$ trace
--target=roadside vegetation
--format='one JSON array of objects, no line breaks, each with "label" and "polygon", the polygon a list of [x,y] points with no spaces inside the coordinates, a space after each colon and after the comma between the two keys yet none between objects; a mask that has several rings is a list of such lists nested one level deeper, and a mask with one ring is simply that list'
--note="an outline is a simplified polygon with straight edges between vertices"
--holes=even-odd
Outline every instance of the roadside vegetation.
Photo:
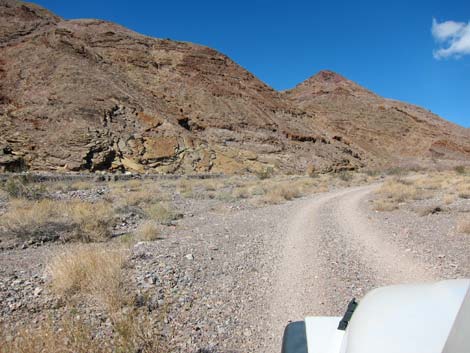
[{"label": "roadside vegetation", "polygon": [[[47,292],[60,300],[60,314],[47,316],[42,320],[16,327],[14,332],[0,332],[0,353],[67,352],[85,353],[170,352],[172,332],[166,316],[171,307],[172,292],[165,298],[166,302],[155,307],[147,304],[147,298],[132,285],[132,251],[144,242],[156,242],[160,239],[172,236],[172,231],[183,217],[193,217],[192,211],[204,215],[210,210],[265,207],[279,204],[309,195],[330,191],[337,188],[368,184],[384,178],[381,173],[371,171],[366,173],[342,172],[337,174],[321,175],[313,172],[308,175],[274,175],[270,169],[257,175],[207,179],[182,178],[178,179],[112,181],[34,182],[27,177],[13,177],[0,184],[0,234],[2,247],[10,237],[20,246],[39,246],[48,242],[60,242],[48,258],[46,266]],[[408,177],[400,171],[392,174],[377,191],[374,209],[382,211],[396,210],[411,202],[433,198],[440,200],[439,206],[443,208],[470,198],[470,179],[466,169]],[[470,224],[464,216],[456,226],[460,233],[470,234]],[[88,312],[100,312],[100,320],[91,319]],[[432,207],[422,213],[435,212]]]},{"label": "roadside vegetation", "polygon": [[468,174],[464,173],[460,171],[435,172],[424,174],[419,174],[408,177],[394,177],[385,181],[381,187],[376,192],[377,197],[374,203],[375,209],[379,211],[388,211],[396,209],[412,201],[428,199],[439,199],[443,205],[449,205],[461,199],[466,199],[470,198],[470,171]]},{"label": "roadside vegetation", "polygon": [[[99,182],[85,181],[33,182],[27,175],[11,177],[0,185],[0,190],[8,202],[0,220],[0,230],[25,239],[37,236],[46,236],[54,240],[68,241],[95,242],[110,240],[113,236],[112,228],[124,214],[134,213],[138,215],[142,222],[150,220],[160,224],[169,224],[184,217],[175,205],[175,199],[195,200],[213,200],[227,202],[247,201],[253,206],[262,206],[266,204],[277,204],[310,194],[327,191],[332,188],[363,184],[375,180],[376,176],[360,173],[344,172],[334,175],[290,176],[272,176],[272,171],[268,170],[257,176],[236,176],[224,178],[208,179],[183,178],[174,180],[135,180],[111,182]],[[470,190],[462,188],[459,195],[467,195]]]},{"label": "roadside vegetation", "polygon": [[[129,283],[125,269],[129,256],[129,249],[119,245],[107,246],[100,244],[73,244],[52,256],[47,266],[46,273],[49,280],[49,291],[60,299],[65,311],[60,317],[49,317],[36,324],[25,324],[16,328],[14,332],[0,332],[0,353],[37,353],[41,352],[108,353],[125,352],[162,353],[170,352],[170,333],[166,327],[165,320],[168,307],[164,305],[151,313],[144,304],[135,300],[137,294]],[[101,311],[109,324],[104,327],[98,322],[83,314],[83,307]]]},{"label": "roadside vegetation", "polygon": [[470,233],[470,225],[468,213],[470,212],[468,200],[470,199],[470,169],[463,167],[456,167],[453,171],[448,171],[421,173],[406,175],[394,176],[384,182],[381,187],[377,189],[375,197],[373,201],[373,210],[384,212],[404,209],[414,212],[419,216],[426,216],[438,213],[447,212],[454,208],[464,215],[457,222],[455,228],[459,233]]}]

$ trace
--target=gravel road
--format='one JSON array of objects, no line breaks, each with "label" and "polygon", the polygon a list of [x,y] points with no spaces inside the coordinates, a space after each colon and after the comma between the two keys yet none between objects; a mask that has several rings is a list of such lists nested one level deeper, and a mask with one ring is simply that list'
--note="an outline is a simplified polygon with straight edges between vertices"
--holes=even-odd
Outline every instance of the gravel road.
[{"label": "gravel road", "polygon": [[[175,334],[171,342],[174,352],[247,353],[279,353],[284,326],[290,321],[300,320],[309,315],[342,315],[352,297],[360,299],[371,289],[388,284],[466,277],[470,277],[470,239],[467,234],[459,234],[455,228],[455,220],[469,212],[469,202],[466,198],[456,202],[458,209],[420,217],[414,212],[402,209],[391,212],[375,212],[369,206],[377,184],[336,190],[298,199],[283,204],[255,207],[246,200],[231,202],[212,200],[194,200],[180,207],[185,217],[162,231],[162,239],[151,242],[139,242],[132,247],[126,274],[135,291],[150,299],[150,306],[169,299],[171,303],[168,322]],[[65,309],[49,292],[44,272],[47,261],[54,253],[74,244],[59,245],[50,243],[44,246],[0,251],[0,327],[14,328],[17,322],[37,322],[50,312],[61,313]],[[91,320],[105,321],[105,312],[87,309],[83,314]]]},{"label": "gravel road", "polygon": [[439,278],[433,267],[412,256],[409,252],[404,251],[393,242],[387,241],[388,237],[381,228],[374,225],[368,212],[362,203],[376,186],[364,186],[333,192],[305,200],[294,209],[284,235],[279,238],[274,251],[279,253],[279,261],[275,271],[274,287],[272,291],[267,341],[265,344],[266,352],[278,352],[283,328],[290,320],[300,320],[309,315],[341,315],[351,297],[361,298],[367,291],[378,286],[400,283],[427,281]]}]

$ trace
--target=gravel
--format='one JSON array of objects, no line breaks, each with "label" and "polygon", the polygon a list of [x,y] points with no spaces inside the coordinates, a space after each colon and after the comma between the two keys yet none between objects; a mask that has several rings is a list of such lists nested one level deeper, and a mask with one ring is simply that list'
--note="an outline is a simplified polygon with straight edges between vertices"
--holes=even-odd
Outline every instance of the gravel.
[{"label": "gravel", "polygon": [[[145,306],[156,315],[164,310],[167,324],[173,329],[172,352],[279,352],[283,326],[290,320],[300,319],[307,315],[341,315],[351,297],[361,298],[367,291],[377,286],[401,281],[450,278],[470,276],[470,237],[455,232],[455,222],[469,207],[469,200],[459,201],[445,211],[421,217],[412,210],[415,205],[394,212],[377,212],[370,209],[375,185],[341,190],[304,198],[278,205],[255,207],[245,200],[234,202],[215,200],[186,200],[175,196],[174,205],[185,217],[170,226],[163,226],[160,240],[133,244],[126,275],[135,294],[135,306]],[[45,267],[51,255],[69,246],[50,243],[36,248],[4,250],[0,252],[0,326],[11,328],[22,322],[36,322],[49,313],[62,314],[65,304],[49,293]],[[84,307],[83,312],[94,320],[106,321],[105,314],[95,308]],[[397,266],[390,268],[394,259],[400,259]]]}]

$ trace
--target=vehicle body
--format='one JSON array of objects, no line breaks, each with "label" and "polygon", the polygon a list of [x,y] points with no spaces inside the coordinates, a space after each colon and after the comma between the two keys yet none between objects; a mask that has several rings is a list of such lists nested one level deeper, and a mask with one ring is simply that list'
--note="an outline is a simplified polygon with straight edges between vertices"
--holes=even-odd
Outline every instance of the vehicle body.
[{"label": "vehicle body", "polygon": [[450,280],[433,283],[398,285],[379,288],[368,293],[358,305],[351,302],[344,317],[308,317],[303,321],[291,323],[286,327],[283,340],[282,353],[445,353],[470,353],[470,280]]}]

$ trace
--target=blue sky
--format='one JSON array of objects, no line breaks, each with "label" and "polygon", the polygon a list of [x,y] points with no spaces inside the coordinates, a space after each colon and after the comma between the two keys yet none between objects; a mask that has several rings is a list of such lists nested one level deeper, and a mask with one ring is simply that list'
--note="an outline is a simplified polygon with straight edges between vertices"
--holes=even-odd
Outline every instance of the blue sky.
[{"label": "blue sky", "polygon": [[204,1],[85,0],[77,1],[51,0],[32,0],[65,18],[97,18],[109,20],[151,36],[200,43],[221,51],[271,86],[280,90],[291,88],[320,70],[327,69],[335,71],[383,96],[417,104],[463,126],[470,127],[470,14],[470,0],[407,0],[324,1],[304,0],[278,1],[274,0]]}]

